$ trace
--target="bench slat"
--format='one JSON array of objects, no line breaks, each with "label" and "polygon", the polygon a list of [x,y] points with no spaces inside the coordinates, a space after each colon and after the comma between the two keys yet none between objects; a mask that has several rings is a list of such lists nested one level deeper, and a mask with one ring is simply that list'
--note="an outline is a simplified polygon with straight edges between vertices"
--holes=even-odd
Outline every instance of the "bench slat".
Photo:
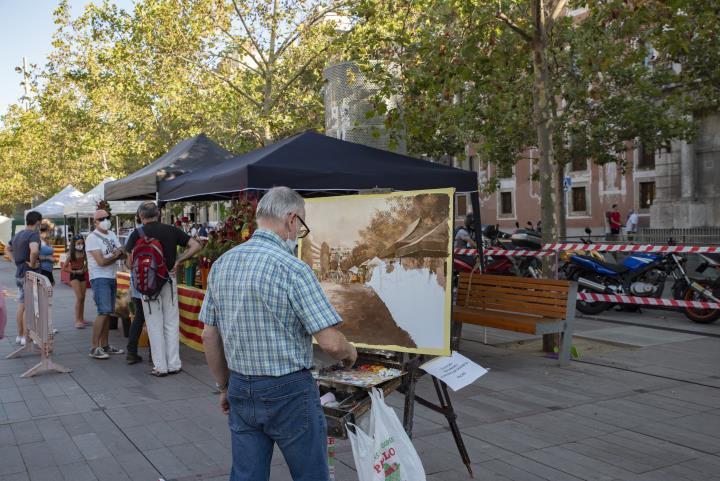
[{"label": "bench slat", "polygon": [[567,298],[560,299],[544,297],[538,297],[534,292],[530,292],[515,291],[507,292],[496,290],[490,290],[484,291],[481,289],[468,290],[459,288],[457,291],[456,303],[463,306],[467,302],[471,302],[485,298],[505,299],[515,301],[535,303],[546,306],[556,306],[565,309],[567,305]]},{"label": "bench slat", "polygon": [[563,319],[566,313],[566,308],[559,306],[549,306],[527,302],[520,302],[515,300],[485,298],[483,299],[477,299],[467,305],[459,302],[457,306],[474,309],[490,309],[512,313],[541,316],[556,319]]},{"label": "bench slat", "polygon": [[505,293],[512,295],[525,295],[537,298],[544,298],[550,301],[563,302],[567,302],[567,293],[559,291],[551,291],[536,289],[519,288],[514,286],[496,285],[472,285],[470,286],[466,283],[458,283],[458,292],[467,292],[468,288],[473,292],[477,291],[482,292]]},{"label": "bench slat", "polygon": [[[480,311],[480,310],[457,307],[453,315],[455,320],[460,322],[511,331],[532,334],[537,333],[537,325],[546,323],[541,318],[486,310]],[[555,324],[556,321],[547,321],[548,324]]]},{"label": "bench slat", "polygon": [[[506,276],[499,276],[475,273],[472,277],[472,284],[489,285],[517,286],[530,289],[534,288],[539,290],[567,292],[569,288],[567,281],[557,280],[535,279],[529,278]],[[470,273],[461,272],[459,278],[461,284],[468,284],[470,277]]]}]

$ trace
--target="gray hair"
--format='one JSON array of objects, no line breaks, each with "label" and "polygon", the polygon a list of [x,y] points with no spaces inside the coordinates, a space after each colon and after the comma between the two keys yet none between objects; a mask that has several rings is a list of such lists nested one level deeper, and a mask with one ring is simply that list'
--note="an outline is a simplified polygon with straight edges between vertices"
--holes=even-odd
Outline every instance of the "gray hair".
[{"label": "gray hair", "polygon": [[257,206],[256,215],[257,219],[278,220],[284,220],[287,215],[291,213],[299,214],[304,212],[304,207],[305,201],[297,192],[287,187],[281,186],[272,188],[262,197]]},{"label": "gray hair", "polygon": [[140,205],[137,212],[141,219],[151,219],[159,217],[159,209],[156,203],[151,201],[147,201]]}]

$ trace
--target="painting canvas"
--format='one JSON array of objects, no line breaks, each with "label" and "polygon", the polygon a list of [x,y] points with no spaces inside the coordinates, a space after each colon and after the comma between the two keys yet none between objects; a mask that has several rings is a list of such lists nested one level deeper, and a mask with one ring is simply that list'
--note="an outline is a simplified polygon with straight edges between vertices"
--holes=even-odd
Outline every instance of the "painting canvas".
[{"label": "painting canvas", "polygon": [[341,330],[355,346],[447,356],[450,352],[451,249],[454,189],[439,189],[381,194],[342,196],[307,200],[305,221],[310,230],[310,235],[301,241],[299,254],[302,260],[312,267],[332,305],[343,319]]}]

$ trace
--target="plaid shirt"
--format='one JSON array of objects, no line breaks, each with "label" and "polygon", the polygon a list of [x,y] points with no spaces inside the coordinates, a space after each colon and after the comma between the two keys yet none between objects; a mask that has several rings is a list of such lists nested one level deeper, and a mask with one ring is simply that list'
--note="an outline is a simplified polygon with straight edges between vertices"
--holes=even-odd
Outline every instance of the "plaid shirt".
[{"label": "plaid shirt", "polygon": [[251,239],[221,256],[213,265],[208,278],[207,290],[199,317],[205,324],[218,327],[222,340],[229,369],[244,375],[280,376],[313,366],[312,334],[342,321],[329,302],[310,267],[292,254],[283,240],[271,230],[257,230]]}]

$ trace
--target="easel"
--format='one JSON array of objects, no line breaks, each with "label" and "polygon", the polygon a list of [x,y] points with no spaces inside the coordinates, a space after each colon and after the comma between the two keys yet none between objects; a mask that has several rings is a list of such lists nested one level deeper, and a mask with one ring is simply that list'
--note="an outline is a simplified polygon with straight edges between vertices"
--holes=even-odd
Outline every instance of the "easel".
[{"label": "easel", "polygon": [[397,390],[405,396],[403,416],[403,427],[408,435],[412,440],[415,402],[433,411],[445,416],[453,436],[458,451],[471,477],[474,478],[470,459],[459,428],[457,422],[457,417],[452,404],[447,385],[433,376],[431,376],[438,399],[439,405],[415,394],[417,379],[423,375],[420,365],[427,360],[424,355],[405,354],[403,361],[404,368],[406,372],[401,385]]}]

